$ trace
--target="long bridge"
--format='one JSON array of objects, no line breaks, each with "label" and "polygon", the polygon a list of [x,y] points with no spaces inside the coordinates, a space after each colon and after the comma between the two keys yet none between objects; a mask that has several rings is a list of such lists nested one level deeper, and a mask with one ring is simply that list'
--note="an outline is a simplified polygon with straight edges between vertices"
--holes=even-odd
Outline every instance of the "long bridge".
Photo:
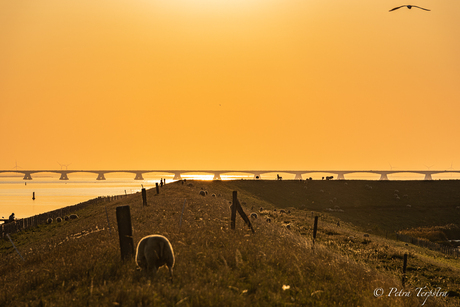
[{"label": "long bridge", "polygon": [[334,175],[337,180],[345,180],[345,175],[349,174],[360,173],[375,174],[380,175],[380,180],[389,180],[388,175],[402,173],[421,174],[425,176],[423,180],[432,180],[432,175],[446,173],[460,173],[460,171],[452,170],[0,170],[0,173],[18,173],[24,175],[23,180],[32,180],[32,174],[41,173],[55,173],[60,174],[60,180],[69,180],[68,174],[77,173],[92,173],[97,174],[96,180],[106,180],[105,175],[111,173],[130,173],[135,174],[134,180],[144,180],[143,175],[149,173],[174,174],[173,180],[181,180],[183,174],[213,174],[213,180],[221,180],[221,175],[226,174],[250,174],[254,176],[254,179],[262,179],[262,175],[270,173],[274,173],[291,174],[296,175],[294,179],[299,180],[303,179],[303,175],[317,173],[330,174]]}]

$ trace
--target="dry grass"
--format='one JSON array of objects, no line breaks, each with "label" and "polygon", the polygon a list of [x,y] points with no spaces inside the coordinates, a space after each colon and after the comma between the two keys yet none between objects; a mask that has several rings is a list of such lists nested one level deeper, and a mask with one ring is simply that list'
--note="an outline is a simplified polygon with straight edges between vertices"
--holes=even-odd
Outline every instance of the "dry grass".
[{"label": "dry grass", "polygon": [[[115,202],[98,205],[79,211],[79,219],[58,224],[44,225],[32,230],[11,236],[26,260],[22,262],[7,240],[0,243],[2,258],[0,266],[0,306],[84,306],[107,306],[111,305],[136,306],[335,306],[420,306],[423,301],[416,297],[373,297],[374,288],[402,288],[399,270],[392,267],[380,268],[368,259],[393,258],[401,254],[389,246],[385,248],[375,245],[379,252],[371,255],[368,248],[372,244],[352,243],[343,240],[354,229],[345,227],[337,229],[323,221],[316,245],[311,242],[311,216],[307,217],[305,211],[297,210],[289,216],[267,211],[273,218],[272,224],[259,217],[253,224],[256,234],[252,234],[238,217],[236,231],[230,230],[229,209],[233,185],[223,182],[194,182],[192,187],[175,183],[162,187],[160,195],[155,195],[155,188],[147,192],[149,207],[142,207],[141,194],[136,194]],[[159,234],[166,236],[174,247],[176,259],[174,284],[170,282],[167,269],[161,268],[155,279],[136,269],[134,260],[121,262],[117,229],[108,230],[105,206],[109,213],[110,226],[116,226],[115,208],[121,205],[130,205],[135,246],[144,235]],[[247,203],[245,210],[248,213],[261,207],[273,209],[273,205],[250,194],[240,194],[240,201]],[[451,304],[455,302],[438,298],[429,300],[428,306]],[[179,224],[184,198],[186,204],[180,232]],[[208,191],[207,197],[198,195],[202,187]],[[287,220],[293,227],[289,230],[282,226]]]},{"label": "dry grass", "polygon": [[455,224],[451,224],[443,226],[421,227],[413,228],[400,231],[401,234],[409,235],[409,236],[417,238],[424,239],[437,243],[451,246],[448,240],[451,239],[460,238],[460,227]]}]

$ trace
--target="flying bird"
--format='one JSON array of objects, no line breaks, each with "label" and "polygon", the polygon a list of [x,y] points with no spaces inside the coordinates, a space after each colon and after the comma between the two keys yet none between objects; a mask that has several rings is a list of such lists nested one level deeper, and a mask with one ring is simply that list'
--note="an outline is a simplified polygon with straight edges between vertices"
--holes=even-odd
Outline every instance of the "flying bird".
[{"label": "flying bird", "polygon": [[411,9],[413,7],[421,9],[426,11],[430,11],[431,10],[427,9],[417,6],[413,5],[401,5],[403,6],[396,7],[390,10],[389,11],[389,12],[399,9],[403,7],[408,7],[406,8]]}]

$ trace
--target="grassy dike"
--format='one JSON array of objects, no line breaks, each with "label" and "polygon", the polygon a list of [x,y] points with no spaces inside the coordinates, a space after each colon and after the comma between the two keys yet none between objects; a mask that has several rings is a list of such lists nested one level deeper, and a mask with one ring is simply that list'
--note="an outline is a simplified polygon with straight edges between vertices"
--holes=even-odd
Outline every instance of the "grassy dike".
[{"label": "grassy dike", "polygon": [[[385,202],[399,212],[392,199],[394,187],[376,187],[381,182],[371,182],[372,190],[360,189],[366,183],[350,181],[316,181],[305,183],[294,181],[187,181],[186,185],[176,182],[162,187],[159,196],[153,188],[147,192],[149,207],[143,207],[140,193],[109,203],[100,204],[78,211],[79,219],[45,225],[10,236],[26,261],[21,260],[8,240],[0,242],[1,261],[0,266],[0,306],[258,306],[421,306],[427,297],[417,297],[416,287],[440,288],[444,291],[460,291],[460,269],[459,260],[446,257],[442,254],[373,235],[364,238],[362,230],[369,228],[376,233],[396,229],[399,221],[410,222],[412,227],[422,225],[422,221],[411,221],[411,213],[392,221],[392,213],[385,213]],[[167,269],[161,268],[155,280],[137,269],[134,260],[122,262],[120,256],[115,210],[120,205],[130,205],[135,245],[144,235],[161,234],[169,238],[175,252],[174,283],[170,282]],[[246,213],[265,208],[253,222],[255,232],[254,236],[238,217],[236,231],[230,230],[230,203],[233,190],[237,190]],[[458,297],[438,297],[428,297],[424,306],[460,306]],[[392,288],[403,289],[401,281],[403,253],[409,253],[408,271],[405,292],[388,294]],[[321,215],[316,244],[311,243],[313,215]],[[448,224],[452,218],[423,214],[430,222]],[[331,206],[331,198],[342,211],[324,211]],[[179,220],[185,198],[186,204],[180,233]],[[433,210],[440,212],[448,206],[440,201]],[[366,200],[383,210],[378,211],[366,208]],[[373,291],[381,287],[385,294],[376,298]],[[280,207],[291,210],[290,214],[279,213]],[[200,189],[208,190],[208,196],[199,196]],[[377,195],[383,196],[389,190],[391,195],[383,200]],[[109,216],[111,231],[108,230],[106,208]],[[453,203],[457,194],[451,193]],[[367,195],[368,191],[381,194]],[[440,193],[435,187],[432,193]],[[265,221],[270,216],[272,223]]]}]

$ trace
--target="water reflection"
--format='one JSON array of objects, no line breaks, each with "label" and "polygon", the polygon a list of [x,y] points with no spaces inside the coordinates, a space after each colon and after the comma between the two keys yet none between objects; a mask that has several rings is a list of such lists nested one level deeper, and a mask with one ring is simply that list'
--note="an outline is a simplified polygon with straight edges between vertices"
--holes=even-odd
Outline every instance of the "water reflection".
[{"label": "water reflection", "polygon": [[[24,181],[21,176],[6,176],[0,177],[0,217],[7,218],[12,212],[19,219],[83,202],[101,196],[108,196],[124,194],[132,194],[140,191],[142,187],[148,188],[154,188],[156,183],[159,183],[161,179],[166,179],[167,183],[173,182],[174,175],[170,174],[165,175],[159,174],[144,174],[144,180],[134,180],[131,175],[122,174],[107,174],[106,180],[96,180],[93,174],[86,174],[86,177],[80,174],[75,174],[68,180],[59,180],[59,175],[52,175],[45,174],[34,176],[34,180]],[[389,180],[423,180],[424,175],[406,173],[388,174]],[[380,175],[366,173],[345,174],[346,180],[378,180]],[[237,179],[254,180],[254,174],[241,173],[220,174],[221,180],[233,180]],[[214,174],[186,174],[181,174],[182,179],[213,180]],[[433,180],[458,180],[460,175],[456,173],[434,174]],[[322,180],[322,177],[332,175],[329,173],[314,173],[301,175],[303,179],[311,177],[315,180]],[[267,173],[262,175],[262,179],[271,180],[276,180],[278,173]],[[295,174],[279,173],[283,180],[291,180],[295,179]],[[35,191],[35,200],[32,199]]]}]

